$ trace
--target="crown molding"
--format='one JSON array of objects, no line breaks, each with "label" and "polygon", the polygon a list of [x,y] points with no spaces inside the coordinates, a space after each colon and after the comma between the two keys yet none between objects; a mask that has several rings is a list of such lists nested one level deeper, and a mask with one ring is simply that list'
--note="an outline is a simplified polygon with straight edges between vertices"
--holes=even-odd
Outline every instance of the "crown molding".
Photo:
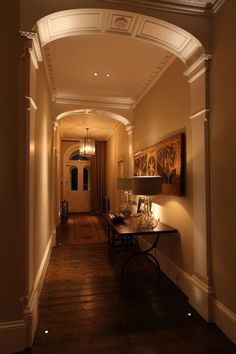
[{"label": "crown molding", "polygon": [[35,63],[42,62],[43,60],[38,34],[36,32],[30,31],[20,30],[19,32],[21,36],[25,37],[28,39],[32,40],[33,45],[32,46],[31,52],[32,52],[31,56],[35,66],[38,68],[38,64]]},{"label": "crown molding", "polygon": [[216,0],[215,4],[213,6],[213,12],[216,13],[221,7],[225,2],[225,0]]},{"label": "crown molding", "polygon": [[134,102],[132,98],[128,97],[110,97],[88,96],[80,96],[78,95],[77,97],[67,96],[55,95],[53,98],[54,102],[58,104],[62,104],[81,105],[92,105],[96,107],[106,107],[117,108],[126,109],[128,110],[133,108]]},{"label": "crown molding", "polygon": [[213,4],[209,2],[207,4],[202,2],[201,0],[180,0],[170,1],[164,2],[160,0],[153,1],[137,0],[129,0],[131,1],[123,0],[104,0],[104,2],[110,3],[114,3],[127,5],[131,5],[138,8],[142,8],[160,11],[170,12],[195,15],[201,15],[210,16],[212,12]]},{"label": "crown molding", "polygon": [[134,104],[134,109],[136,106],[142,99],[147,93],[155,84],[161,77],[164,73],[175,60],[176,58],[176,56],[168,56],[167,58],[166,56],[166,61],[162,62],[163,65],[158,67],[158,70],[153,73],[152,77],[148,78],[150,79],[146,81],[146,83],[145,87],[142,91],[142,92],[137,99]]},{"label": "crown molding", "polygon": [[208,54],[204,54],[190,66],[188,68],[183,74],[188,77],[188,82],[191,83],[194,81],[205,72],[207,71],[209,67],[209,63],[212,57],[212,55]]}]

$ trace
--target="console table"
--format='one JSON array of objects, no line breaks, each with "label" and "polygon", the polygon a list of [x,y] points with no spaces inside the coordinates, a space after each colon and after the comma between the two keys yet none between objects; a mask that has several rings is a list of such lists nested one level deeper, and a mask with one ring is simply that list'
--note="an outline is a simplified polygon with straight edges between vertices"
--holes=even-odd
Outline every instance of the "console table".
[{"label": "console table", "polygon": [[[138,256],[146,256],[152,259],[158,270],[159,275],[160,273],[160,268],[158,260],[150,253],[156,247],[159,240],[159,236],[162,234],[176,234],[178,230],[161,222],[157,222],[157,226],[155,228],[147,230],[140,229],[138,225],[138,216],[130,216],[126,218],[121,222],[113,222],[109,214],[106,217],[108,226],[107,230],[108,234],[108,247],[111,256],[115,248],[122,246],[129,248],[131,251],[131,255],[128,256],[123,263],[121,269],[121,278],[123,281],[124,277],[125,268],[127,264],[133,257]],[[139,247],[139,245],[137,238],[139,236],[146,237],[144,236],[154,236],[153,240],[151,244],[147,249],[143,250]],[[133,243],[135,243],[136,247],[133,247]]]}]

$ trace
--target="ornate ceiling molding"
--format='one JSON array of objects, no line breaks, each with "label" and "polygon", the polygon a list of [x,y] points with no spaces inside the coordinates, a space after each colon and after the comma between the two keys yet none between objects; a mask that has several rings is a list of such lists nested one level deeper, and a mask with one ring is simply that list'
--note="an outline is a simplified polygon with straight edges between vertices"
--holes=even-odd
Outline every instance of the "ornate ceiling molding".
[{"label": "ornate ceiling molding", "polygon": [[133,108],[134,102],[132,98],[126,97],[106,97],[92,96],[94,97],[88,96],[79,96],[75,97],[67,96],[55,95],[54,98],[55,103],[63,104],[82,105],[86,105],[88,104],[97,107],[102,107],[119,108],[128,110],[132,108]]},{"label": "ornate ceiling molding", "polygon": [[99,34],[110,33],[129,36],[136,38],[161,47],[169,51],[181,59],[186,64],[194,51],[202,47],[201,43],[193,36],[188,32],[177,26],[162,20],[130,12],[115,10],[81,9],[62,11],[46,16],[37,22],[38,31],[42,45],[43,46],[52,41],[61,38],[70,36],[90,34]]},{"label": "ornate ceiling molding", "polygon": [[209,67],[209,63],[212,57],[212,55],[206,54],[204,54],[187,69],[184,73],[185,76],[187,76],[189,84],[190,83],[191,83],[197,79],[200,76],[207,71]]},{"label": "ornate ceiling molding", "polygon": [[19,32],[21,36],[25,37],[28,39],[32,40],[32,47],[33,48],[29,49],[32,60],[36,69],[38,69],[38,62],[42,62],[43,60],[42,56],[41,49],[39,42],[38,34],[37,33],[32,31],[28,31],[20,30]]},{"label": "ornate ceiling molding", "polygon": [[137,105],[146,94],[155,84],[160,78],[168,68],[174,61],[176,58],[175,56],[167,55],[161,63],[156,68],[152,75],[149,77],[137,96],[134,104],[134,108]]},{"label": "ornate ceiling molding", "polygon": [[105,2],[110,3],[114,3],[126,5],[131,5],[138,8],[142,8],[168,12],[175,13],[181,13],[195,15],[204,15],[209,16],[218,11],[225,1],[226,0],[170,0],[166,1],[162,0],[151,1],[145,0],[103,0]]},{"label": "ornate ceiling molding", "polygon": [[[90,103],[97,107],[103,107],[101,106],[129,109],[133,107],[147,92],[155,83],[170,64],[172,57],[176,56],[188,66],[192,66],[204,53],[204,49],[202,45],[193,35],[179,27],[165,21],[155,18],[135,13],[118,10],[90,9],[75,9],[58,12],[48,15],[37,22],[37,27],[41,43],[44,48],[44,57],[46,61],[49,81],[54,101],[58,103],[77,104],[85,104]],[[163,48],[171,53],[165,59],[161,66],[157,66],[137,95],[133,99],[129,97],[86,97],[80,96],[74,97],[62,96],[58,95],[57,91],[52,62],[47,44],[57,39],[72,36],[93,34],[100,35],[109,34],[130,36],[131,37]]]}]

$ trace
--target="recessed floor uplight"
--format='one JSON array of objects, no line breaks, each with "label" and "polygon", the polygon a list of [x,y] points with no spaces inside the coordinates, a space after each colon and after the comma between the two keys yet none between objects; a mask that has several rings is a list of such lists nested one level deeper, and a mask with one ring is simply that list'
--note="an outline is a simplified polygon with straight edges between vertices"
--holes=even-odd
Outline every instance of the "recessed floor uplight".
[{"label": "recessed floor uplight", "polygon": [[188,315],[189,316],[193,315],[189,312]]},{"label": "recessed floor uplight", "polygon": [[47,330],[45,330],[44,333],[47,334],[50,332]]}]

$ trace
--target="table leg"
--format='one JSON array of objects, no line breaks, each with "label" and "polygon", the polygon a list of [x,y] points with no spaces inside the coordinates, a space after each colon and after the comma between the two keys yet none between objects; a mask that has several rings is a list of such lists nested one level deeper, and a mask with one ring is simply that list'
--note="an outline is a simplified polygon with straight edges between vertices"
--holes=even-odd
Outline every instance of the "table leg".
[{"label": "table leg", "polygon": [[130,255],[124,262],[122,265],[121,270],[121,280],[123,283],[124,279],[124,275],[126,266],[129,261],[133,258],[137,256],[143,256],[143,255],[147,256],[152,259],[158,270],[158,275],[160,279],[160,266],[158,260],[150,253],[156,246],[158,242],[159,238],[159,233],[156,233],[156,236],[154,241],[151,246],[147,249],[142,251],[139,246],[138,241],[134,238],[136,237],[132,237],[132,240],[135,240],[135,244],[136,242],[138,246],[138,250]]}]

